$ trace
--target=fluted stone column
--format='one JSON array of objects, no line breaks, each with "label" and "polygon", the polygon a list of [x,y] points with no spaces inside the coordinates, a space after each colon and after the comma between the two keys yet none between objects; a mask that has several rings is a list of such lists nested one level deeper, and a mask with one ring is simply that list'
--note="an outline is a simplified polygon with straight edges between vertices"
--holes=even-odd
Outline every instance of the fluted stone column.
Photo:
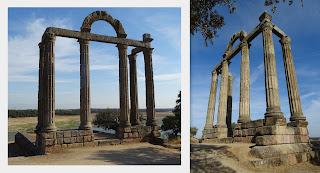
[{"label": "fluted stone column", "polygon": [[222,64],[221,80],[220,89],[219,103],[218,112],[218,117],[217,128],[218,133],[217,137],[220,138],[227,137],[227,127],[226,123],[227,107],[228,89],[228,76],[229,72],[228,67],[228,61],[226,60],[224,60]]},{"label": "fluted stone column", "polygon": [[207,114],[205,128],[204,128],[205,130],[214,128],[213,127],[214,115],[215,104],[216,96],[217,85],[218,79],[218,74],[216,70],[212,72],[212,76],[211,85],[210,94],[208,104]]},{"label": "fluted stone column", "polygon": [[127,58],[127,46],[125,45],[118,44],[117,47],[118,47],[119,55],[119,81],[120,93],[119,91],[120,97],[120,127],[127,127],[131,126],[130,122],[129,111],[128,89],[128,77]]},{"label": "fluted stone column", "polygon": [[226,122],[228,130],[228,137],[232,137],[232,88],[233,78],[231,74],[229,72],[228,79],[228,89],[227,94],[228,92],[227,97],[228,95],[227,100],[227,107]]},{"label": "fluted stone column", "polygon": [[150,126],[156,126],[155,113],[155,109],[154,90],[153,72],[152,61],[152,53],[153,49],[145,49],[143,52],[144,56],[145,66],[145,73],[146,91],[146,95],[147,113],[147,125]]},{"label": "fluted stone column", "polygon": [[132,125],[139,125],[140,123],[139,116],[138,97],[137,77],[137,72],[136,61],[137,55],[135,54],[131,55],[129,55],[130,73],[130,99],[131,103],[130,112],[130,120]]},{"label": "fluted stone column", "polygon": [[90,95],[90,77],[89,56],[89,41],[87,40],[79,40],[80,46],[80,124],[79,129],[92,129],[91,118]]},{"label": "fluted stone column", "polygon": [[41,131],[43,127],[43,114],[44,116],[43,108],[44,110],[43,103],[43,98],[44,100],[43,92],[44,72],[45,68],[44,70],[45,50],[45,44],[42,42],[41,42],[38,44],[39,48],[39,73],[38,90],[38,122],[36,127],[36,131]]},{"label": "fluted stone column", "polygon": [[[153,48],[148,48],[143,50],[145,66],[145,72],[146,92],[146,96],[147,116],[147,126],[157,126],[157,124],[155,118],[155,108],[154,89],[153,70],[152,58],[152,54]],[[153,39],[151,38],[150,34],[143,34],[143,41],[146,43],[150,44]]]},{"label": "fluted stone column", "polygon": [[262,23],[263,21],[262,29],[263,41],[264,55],[265,77],[266,102],[266,106],[267,106],[265,115],[266,125],[274,125],[279,123],[283,124],[285,123],[285,119],[282,112],[281,113],[278,85],[278,81],[277,74],[275,57],[273,40],[272,37],[272,32],[273,26],[271,22],[271,17],[268,13],[263,13],[259,18]]},{"label": "fluted stone column", "polygon": [[296,122],[301,121],[301,120],[305,122],[306,118],[303,114],[301,104],[300,96],[298,88],[297,81],[293,59],[291,51],[291,39],[287,36],[282,38],[281,38],[280,42],[282,47],[283,56],[285,69],[286,79],[287,88],[289,101],[290,109],[291,114],[290,121]]},{"label": "fluted stone column", "polygon": [[238,123],[242,123],[250,121],[250,72],[249,53],[249,45],[247,41],[245,39],[241,44],[241,61],[240,88],[240,92],[239,111],[239,116]]},{"label": "fluted stone column", "polygon": [[55,35],[52,33],[48,33],[46,34],[45,43],[45,56],[44,77],[44,92],[43,96],[44,102],[43,131],[48,132],[54,131],[56,130],[55,123],[55,65],[54,61],[55,61],[54,53],[55,39]]}]

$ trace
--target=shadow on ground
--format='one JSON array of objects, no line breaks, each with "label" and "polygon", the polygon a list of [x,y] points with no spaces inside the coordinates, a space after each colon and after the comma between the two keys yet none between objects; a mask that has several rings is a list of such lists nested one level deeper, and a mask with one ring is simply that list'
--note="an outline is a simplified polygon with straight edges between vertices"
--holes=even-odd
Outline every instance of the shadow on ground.
[{"label": "shadow on ground", "polygon": [[125,149],[120,151],[100,150],[95,153],[87,159],[94,160],[105,160],[105,162],[112,162],[116,164],[125,165],[180,165],[181,163],[181,157],[179,153],[164,153],[159,150],[161,149],[157,149],[148,147],[145,147],[141,148]]},{"label": "shadow on ground", "polygon": [[238,159],[234,154],[227,150],[230,147],[226,146],[219,146],[200,144],[191,144],[191,173],[203,173],[201,172],[209,173],[236,173],[236,170],[222,164],[219,160],[220,157],[226,157],[238,160]]}]

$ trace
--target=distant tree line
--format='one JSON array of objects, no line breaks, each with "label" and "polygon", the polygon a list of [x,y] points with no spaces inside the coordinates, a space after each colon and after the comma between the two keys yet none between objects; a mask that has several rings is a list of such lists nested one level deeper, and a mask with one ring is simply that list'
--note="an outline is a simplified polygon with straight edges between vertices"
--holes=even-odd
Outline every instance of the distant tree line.
[{"label": "distant tree line", "polygon": [[[38,110],[36,109],[27,109],[23,110],[9,110],[8,112],[8,116],[9,118],[28,117],[36,117],[38,113]],[[60,115],[79,115],[80,113],[80,109],[57,109],[55,112],[55,114]],[[100,109],[94,108],[90,110],[93,113],[110,112],[110,113],[115,112],[119,112],[119,109],[112,108],[104,109]],[[172,109],[156,109],[156,112],[167,112],[172,111]],[[141,114],[142,113],[146,112],[146,109],[140,109]]]}]

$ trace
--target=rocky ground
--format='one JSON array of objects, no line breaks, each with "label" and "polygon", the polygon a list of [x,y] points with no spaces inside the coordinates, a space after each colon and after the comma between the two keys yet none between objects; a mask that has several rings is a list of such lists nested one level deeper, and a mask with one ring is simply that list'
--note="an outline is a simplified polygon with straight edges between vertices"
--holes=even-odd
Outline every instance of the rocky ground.
[{"label": "rocky ground", "polygon": [[199,143],[192,143],[191,146],[191,173],[252,173],[256,172],[263,173],[320,173],[320,166],[314,165],[310,163],[302,163],[292,166],[284,166],[269,168],[271,167],[264,167],[256,168],[251,165],[248,161],[253,158],[248,154],[250,147],[254,144],[240,143],[225,144]]},{"label": "rocky ground", "polygon": [[9,165],[177,165],[181,164],[180,158],[181,158],[179,150],[166,148],[161,146],[153,145],[146,143],[137,143],[133,144],[127,144],[108,146],[93,147],[91,148],[74,148],[66,150],[60,153],[54,153],[46,155],[39,156],[21,157],[12,157],[8,158]]}]

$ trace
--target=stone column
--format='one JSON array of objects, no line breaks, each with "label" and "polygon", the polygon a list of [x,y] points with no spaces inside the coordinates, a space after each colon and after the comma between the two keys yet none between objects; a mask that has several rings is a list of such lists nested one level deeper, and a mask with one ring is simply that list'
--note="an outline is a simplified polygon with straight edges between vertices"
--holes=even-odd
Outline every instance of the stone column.
[{"label": "stone column", "polygon": [[227,96],[228,94],[227,101],[227,107],[226,122],[228,130],[228,137],[232,137],[232,86],[233,78],[231,74],[229,74],[228,77],[228,89],[227,94],[228,92]]},{"label": "stone column", "polygon": [[120,127],[127,127],[131,126],[130,122],[129,113],[129,109],[128,90],[128,77],[127,58],[127,45],[118,44],[117,47],[118,47],[119,55],[119,81],[120,93],[119,91],[120,97]]},{"label": "stone column", "polygon": [[209,100],[208,104],[207,115],[205,127],[204,129],[211,129],[213,128],[214,114],[215,105],[216,95],[217,86],[218,78],[218,74],[216,70],[212,72],[212,75],[211,86]]},{"label": "stone column", "polygon": [[293,59],[291,51],[291,39],[287,36],[282,38],[281,38],[280,42],[282,47],[283,56],[285,69],[286,79],[287,88],[289,101],[290,109],[291,114],[290,121],[295,122],[304,121],[307,119],[306,118],[303,114],[301,104],[300,96],[298,88],[297,81]]},{"label": "stone column", "polygon": [[225,59],[222,63],[221,81],[220,88],[219,104],[218,111],[218,118],[217,127],[220,129],[221,133],[219,131],[218,137],[227,137],[227,127],[226,123],[227,107],[228,89],[228,61],[226,60]]},{"label": "stone column", "polygon": [[38,44],[39,48],[39,73],[38,90],[38,122],[36,127],[36,131],[41,131],[43,127],[43,97],[44,99],[43,92],[43,83],[44,77],[43,79],[44,72],[45,68],[44,70],[45,48],[45,44],[42,42],[41,42]]},{"label": "stone column", "polygon": [[137,77],[137,72],[136,61],[137,55],[135,54],[131,55],[129,55],[130,73],[130,99],[131,103],[130,114],[130,120],[132,125],[139,125],[140,123],[139,116],[138,97]]},{"label": "stone column", "polygon": [[268,13],[264,13],[260,16],[259,21],[263,22],[262,27],[263,42],[264,54],[265,77],[266,102],[266,107],[267,105],[265,116],[266,125],[284,124],[285,123],[285,119],[282,112],[281,113],[278,85],[278,81],[277,74],[275,57],[273,40],[272,37],[272,32],[273,26],[271,22],[271,17]]},{"label": "stone column", "polygon": [[[153,70],[152,58],[152,54],[153,48],[147,48],[143,50],[145,66],[145,72],[146,92],[146,96],[147,116],[147,121],[146,125],[149,126],[157,126],[157,124],[155,118],[155,108],[154,89]],[[146,43],[150,44],[153,39],[151,38],[150,34],[144,34],[143,37],[143,41]]]},{"label": "stone column", "polygon": [[48,132],[54,131],[56,130],[55,123],[55,66],[54,62],[55,60],[54,53],[55,39],[55,35],[52,33],[46,33],[45,44],[45,56],[44,77],[44,92],[43,96],[44,102],[44,112],[43,119],[44,117],[43,124],[43,131]]},{"label": "stone column", "polygon": [[80,46],[80,124],[79,129],[82,129],[89,130],[92,128],[91,121],[91,117],[90,96],[90,77],[89,56],[89,41],[87,40],[79,40]]},{"label": "stone column", "polygon": [[153,49],[151,48],[149,49],[144,49],[143,54],[144,54],[145,68],[145,73],[146,91],[146,97],[147,115],[147,126],[156,126],[157,124],[155,118],[155,109],[154,90],[153,69],[152,62],[152,53]]},{"label": "stone column", "polygon": [[247,41],[245,39],[241,44],[241,61],[240,88],[240,92],[239,111],[239,116],[238,123],[242,123],[250,121],[250,72],[249,53],[249,45]]}]

